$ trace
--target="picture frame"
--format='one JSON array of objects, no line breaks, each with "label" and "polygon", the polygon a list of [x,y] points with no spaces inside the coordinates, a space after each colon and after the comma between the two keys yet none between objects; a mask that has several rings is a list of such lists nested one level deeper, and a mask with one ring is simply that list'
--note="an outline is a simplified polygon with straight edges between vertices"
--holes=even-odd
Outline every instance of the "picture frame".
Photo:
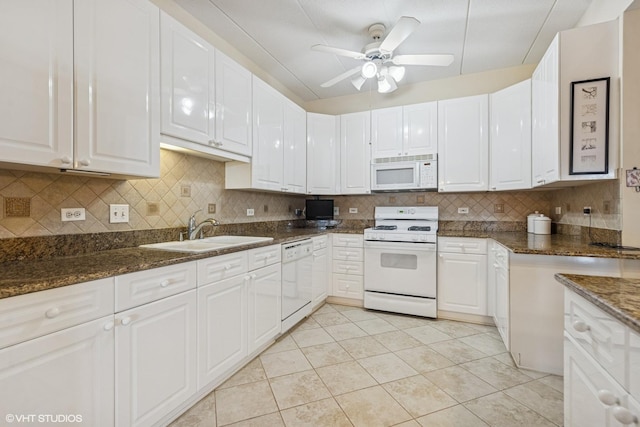
[{"label": "picture frame", "polygon": [[571,116],[570,139],[570,175],[603,174],[608,174],[609,152],[609,113],[610,77],[571,82]]}]

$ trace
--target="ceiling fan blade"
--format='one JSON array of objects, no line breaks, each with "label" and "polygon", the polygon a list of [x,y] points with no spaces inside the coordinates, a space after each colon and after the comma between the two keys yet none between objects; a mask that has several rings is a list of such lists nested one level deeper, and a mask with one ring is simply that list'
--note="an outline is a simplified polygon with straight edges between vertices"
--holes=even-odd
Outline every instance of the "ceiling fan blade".
[{"label": "ceiling fan blade", "polygon": [[358,65],[360,66],[358,66],[343,73],[326,82],[320,85],[324,88],[330,87],[343,80],[361,71],[362,66]]},{"label": "ceiling fan blade", "polygon": [[387,36],[382,42],[379,48],[381,51],[388,52],[392,52],[410,35],[411,35],[420,23],[420,21],[413,17],[402,16],[395,26],[391,30]]},{"label": "ceiling fan blade", "polygon": [[318,44],[311,47],[312,50],[344,56],[349,57],[356,59],[364,59],[365,55],[362,53],[334,47],[323,45]]},{"label": "ceiling fan blade", "polygon": [[392,63],[396,65],[415,65],[438,66],[449,66],[454,60],[454,56],[450,54],[417,54],[411,55],[400,55],[394,56],[391,60]]}]

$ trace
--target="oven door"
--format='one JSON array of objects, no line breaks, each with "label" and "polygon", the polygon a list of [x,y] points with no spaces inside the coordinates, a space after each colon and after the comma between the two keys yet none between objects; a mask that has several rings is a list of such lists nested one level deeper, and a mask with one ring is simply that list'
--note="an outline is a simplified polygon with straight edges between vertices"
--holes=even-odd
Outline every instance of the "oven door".
[{"label": "oven door", "polygon": [[437,245],[433,243],[388,242],[380,241],[364,241],[364,291],[371,291],[402,295],[436,298],[436,267],[437,263],[436,250]]}]

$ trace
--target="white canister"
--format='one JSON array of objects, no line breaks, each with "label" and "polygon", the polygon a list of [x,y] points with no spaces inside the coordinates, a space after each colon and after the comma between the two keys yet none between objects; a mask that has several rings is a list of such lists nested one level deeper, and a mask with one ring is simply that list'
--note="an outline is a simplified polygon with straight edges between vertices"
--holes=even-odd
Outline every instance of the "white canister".
[{"label": "white canister", "polygon": [[543,214],[540,214],[537,210],[533,213],[528,215],[527,218],[527,232],[530,233],[534,233],[534,220],[535,218],[543,216]]},{"label": "white canister", "polygon": [[534,229],[533,233],[538,234],[549,235],[551,232],[551,218],[544,216],[540,216],[533,219],[534,224]]}]

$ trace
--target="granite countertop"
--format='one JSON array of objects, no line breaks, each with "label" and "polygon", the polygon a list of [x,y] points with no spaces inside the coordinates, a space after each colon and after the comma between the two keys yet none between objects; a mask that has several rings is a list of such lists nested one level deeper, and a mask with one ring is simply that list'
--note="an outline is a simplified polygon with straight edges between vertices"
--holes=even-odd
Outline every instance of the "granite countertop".
[{"label": "granite countertop", "polygon": [[577,256],[624,259],[640,259],[640,251],[614,249],[600,246],[594,246],[584,242],[579,236],[561,235],[557,234],[547,235],[536,235],[531,233],[470,230],[439,230],[438,237],[463,237],[492,238],[516,254],[554,255],[555,256]]},{"label": "granite countertop", "polygon": [[640,279],[621,278],[598,276],[590,276],[559,273],[555,275],[556,280],[563,284],[568,288],[589,301],[636,332],[640,334]]},{"label": "granite countertop", "polygon": [[264,236],[273,237],[273,241],[199,253],[176,252],[135,247],[100,251],[88,254],[50,258],[42,260],[13,261],[0,264],[0,299],[104,278],[139,271],[231,253],[239,251],[293,241],[333,232],[362,234],[362,229],[302,229],[293,228],[285,230],[279,230]]}]

